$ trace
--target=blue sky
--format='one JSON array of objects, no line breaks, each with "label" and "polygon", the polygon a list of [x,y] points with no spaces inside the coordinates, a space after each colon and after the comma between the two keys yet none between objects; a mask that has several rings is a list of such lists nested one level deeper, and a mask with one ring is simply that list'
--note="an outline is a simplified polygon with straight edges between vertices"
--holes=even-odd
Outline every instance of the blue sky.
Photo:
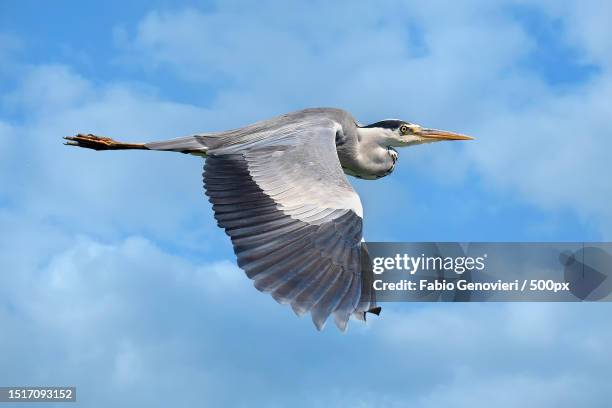
[{"label": "blue sky", "polygon": [[80,406],[281,406],[485,407],[607,407],[611,397],[609,304],[390,304],[366,326],[354,321],[345,335],[328,326],[323,333],[255,289],[235,265],[228,238],[216,226],[201,187],[201,159],[157,152],[93,152],[64,148],[60,136],[86,131],[134,141],[147,141],[234,127],[295,109],[316,106],[347,108],[364,124],[391,117],[477,136],[477,142],[437,144],[401,150],[398,169],[389,177],[375,182],[353,181],[363,200],[367,241],[574,241],[609,240],[612,235],[612,188],[608,177],[612,146],[612,33],[608,23],[611,5],[596,1],[466,1],[452,3],[439,1],[261,2],[55,2],[52,8],[26,1],[0,4],[0,230],[0,385],[76,384]]}]

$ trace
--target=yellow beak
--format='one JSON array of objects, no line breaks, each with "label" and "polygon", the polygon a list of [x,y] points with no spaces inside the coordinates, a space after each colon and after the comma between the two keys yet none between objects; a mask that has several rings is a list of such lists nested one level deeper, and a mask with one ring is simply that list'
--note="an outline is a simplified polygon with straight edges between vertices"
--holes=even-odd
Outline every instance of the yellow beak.
[{"label": "yellow beak", "polygon": [[435,129],[421,128],[415,132],[416,135],[422,137],[440,140],[474,140],[473,137],[456,133],[440,130]]}]

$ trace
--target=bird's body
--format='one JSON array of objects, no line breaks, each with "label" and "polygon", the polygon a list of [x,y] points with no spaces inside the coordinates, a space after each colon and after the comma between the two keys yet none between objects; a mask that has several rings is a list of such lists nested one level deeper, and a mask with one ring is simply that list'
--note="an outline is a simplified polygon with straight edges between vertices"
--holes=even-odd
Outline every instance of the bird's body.
[{"label": "bird's body", "polygon": [[316,326],[321,329],[329,316],[333,315],[337,326],[344,330],[351,314],[363,320],[367,311],[378,313],[373,292],[368,258],[362,235],[363,212],[360,199],[346,179],[345,174],[366,179],[376,179],[391,174],[399,157],[393,148],[442,140],[464,140],[470,137],[429,129],[399,120],[388,120],[365,126],[360,125],[347,111],[331,108],[313,108],[290,113],[230,131],[199,134],[165,141],[140,144],[117,142],[111,139],[87,135],[68,136],[68,144],[100,150],[138,149],[182,152],[206,157],[204,169],[204,186],[218,223],[231,238],[239,265],[255,283],[257,289],[270,293],[279,303],[289,303],[295,312],[301,315],[309,311]]},{"label": "bird's body", "polygon": [[[264,138],[268,135],[290,131],[295,128],[307,128],[325,121],[329,121],[335,129],[334,143],[341,166],[346,174],[360,178],[369,179],[376,179],[390,174],[394,167],[398,155],[392,156],[395,151],[379,145],[373,133],[366,133],[364,138],[358,133],[359,125],[350,113],[340,109],[330,108],[313,108],[293,112],[229,131],[200,134],[195,136],[197,145],[193,145],[193,136],[168,141],[148,143],[144,145],[153,150],[165,150],[182,151],[194,154],[196,150],[204,155],[229,146],[243,146],[259,138]],[[312,143],[313,149],[318,146]]]}]

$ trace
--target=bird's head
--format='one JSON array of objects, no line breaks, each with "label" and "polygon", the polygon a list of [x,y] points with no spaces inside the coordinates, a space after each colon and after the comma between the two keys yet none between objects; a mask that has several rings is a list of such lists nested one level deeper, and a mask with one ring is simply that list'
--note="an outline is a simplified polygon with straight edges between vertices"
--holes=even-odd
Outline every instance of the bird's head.
[{"label": "bird's head", "polygon": [[393,147],[401,147],[450,140],[473,140],[473,137],[468,136],[452,132],[435,129],[426,128],[416,124],[396,119],[388,119],[365,126],[361,126],[360,129],[376,139],[378,143]]}]

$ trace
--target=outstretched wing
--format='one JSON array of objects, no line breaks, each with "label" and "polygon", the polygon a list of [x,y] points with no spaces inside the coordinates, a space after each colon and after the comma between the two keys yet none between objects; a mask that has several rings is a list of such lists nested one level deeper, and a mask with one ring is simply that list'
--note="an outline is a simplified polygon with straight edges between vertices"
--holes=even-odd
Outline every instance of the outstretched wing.
[{"label": "outstretched wing", "polygon": [[310,311],[316,327],[320,330],[332,313],[337,326],[343,331],[352,312],[360,317],[375,305],[370,289],[363,284],[362,251],[362,207],[358,196],[346,179],[339,162],[334,141],[336,132],[341,128],[336,122],[327,119],[304,121],[266,131],[265,135],[254,133],[236,135],[226,143],[208,152],[204,170],[204,185],[219,225],[231,238],[239,265],[254,282],[255,288],[270,293],[279,303],[290,304],[297,314],[302,315]]}]

